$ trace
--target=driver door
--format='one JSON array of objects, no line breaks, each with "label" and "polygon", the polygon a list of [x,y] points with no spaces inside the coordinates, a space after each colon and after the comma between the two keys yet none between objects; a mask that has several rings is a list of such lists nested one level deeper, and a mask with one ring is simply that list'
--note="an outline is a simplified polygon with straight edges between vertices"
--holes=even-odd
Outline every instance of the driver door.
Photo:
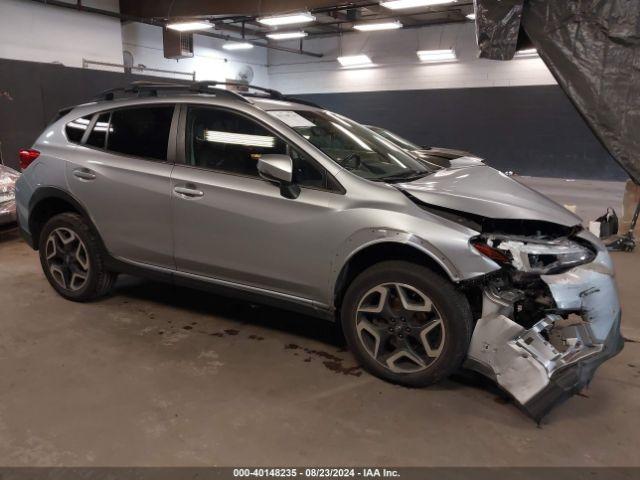
[{"label": "driver door", "polygon": [[[320,165],[293,148],[267,127],[246,114],[225,108],[198,105],[184,107],[183,120],[185,131],[185,163],[176,165],[172,173],[171,184],[174,233],[174,253],[177,271],[304,298],[324,297],[333,250],[323,242],[323,229],[329,228],[332,216],[330,200],[337,193],[335,187],[330,187],[328,174]],[[261,154],[290,154],[294,160],[294,180],[302,189],[296,199],[283,198],[279,187],[260,178],[256,167]]]}]

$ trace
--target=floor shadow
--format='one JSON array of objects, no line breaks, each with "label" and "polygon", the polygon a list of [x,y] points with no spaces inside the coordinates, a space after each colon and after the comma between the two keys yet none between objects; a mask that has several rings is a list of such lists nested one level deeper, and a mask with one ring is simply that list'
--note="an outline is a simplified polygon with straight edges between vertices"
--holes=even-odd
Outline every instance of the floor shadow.
[{"label": "floor shadow", "polygon": [[[142,300],[202,315],[209,315],[237,322],[239,327],[243,325],[251,325],[283,332],[306,339],[314,340],[346,352],[346,345],[339,326],[328,321],[268,306],[258,305],[213,294],[208,292],[140,279],[126,275],[120,275],[114,291],[114,295],[132,300]],[[470,388],[482,391],[493,397],[496,403],[507,405],[514,403],[510,396],[492,381],[476,372],[468,370],[460,370],[443,382],[429,387],[444,390],[456,390],[462,388]],[[305,348],[292,342],[284,348]]]},{"label": "floor shadow", "polygon": [[339,328],[335,323],[293,312],[268,306],[255,304],[213,294],[208,292],[140,279],[124,275],[120,275],[113,294],[134,299],[140,299],[183,310],[203,315],[210,315],[237,322],[241,325],[252,325],[285,332],[305,338],[315,340],[340,349],[345,347],[345,343]]},{"label": "floor shadow", "polygon": [[11,241],[21,238],[20,237],[17,226],[14,224],[6,226],[0,226],[0,243]]}]

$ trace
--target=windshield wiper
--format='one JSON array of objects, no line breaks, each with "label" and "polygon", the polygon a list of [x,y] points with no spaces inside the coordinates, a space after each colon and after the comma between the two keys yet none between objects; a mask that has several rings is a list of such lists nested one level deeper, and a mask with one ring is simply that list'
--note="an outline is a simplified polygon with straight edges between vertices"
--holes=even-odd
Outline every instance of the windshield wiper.
[{"label": "windshield wiper", "polygon": [[378,178],[377,180],[386,182],[403,181],[411,181],[419,179],[433,172],[426,171],[410,170],[394,175],[383,177]]}]

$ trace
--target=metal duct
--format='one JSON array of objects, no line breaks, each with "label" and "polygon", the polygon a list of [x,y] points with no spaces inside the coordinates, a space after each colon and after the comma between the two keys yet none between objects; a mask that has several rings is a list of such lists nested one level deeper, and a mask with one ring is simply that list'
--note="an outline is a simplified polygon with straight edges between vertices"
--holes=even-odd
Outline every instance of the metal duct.
[{"label": "metal duct", "polygon": [[229,16],[237,15],[246,16],[266,15],[334,6],[337,2],[324,0],[308,0],[304,2],[292,0],[176,0],[120,0],[120,12],[125,15],[149,18],[166,18],[212,16],[220,15]]}]

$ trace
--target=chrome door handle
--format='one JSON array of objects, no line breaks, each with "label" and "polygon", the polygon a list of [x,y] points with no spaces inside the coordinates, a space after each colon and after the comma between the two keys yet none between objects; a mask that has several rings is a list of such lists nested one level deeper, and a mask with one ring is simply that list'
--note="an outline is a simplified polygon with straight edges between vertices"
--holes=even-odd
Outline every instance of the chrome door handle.
[{"label": "chrome door handle", "polygon": [[96,179],[96,174],[91,171],[87,169],[82,168],[78,168],[78,169],[73,170],[73,175],[78,178],[84,180],[92,180]]},{"label": "chrome door handle", "polygon": [[191,188],[181,187],[174,187],[174,192],[180,196],[194,198],[201,197],[205,194],[204,193],[203,191]]}]

